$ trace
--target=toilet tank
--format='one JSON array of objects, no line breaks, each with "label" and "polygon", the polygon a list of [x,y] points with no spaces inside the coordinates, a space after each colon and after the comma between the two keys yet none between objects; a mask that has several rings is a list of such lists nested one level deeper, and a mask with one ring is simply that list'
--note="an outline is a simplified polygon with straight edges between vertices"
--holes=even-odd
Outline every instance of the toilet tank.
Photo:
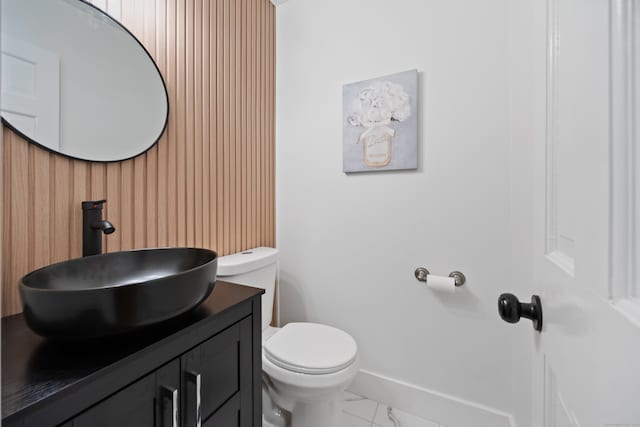
[{"label": "toilet tank", "polygon": [[275,288],[277,265],[277,248],[259,247],[234,254],[223,256],[218,259],[217,272],[218,279],[227,282],[250,286],[265,289],[265,293],[262,297],[262,328],[263,330],[270,325],[272,318]]}]

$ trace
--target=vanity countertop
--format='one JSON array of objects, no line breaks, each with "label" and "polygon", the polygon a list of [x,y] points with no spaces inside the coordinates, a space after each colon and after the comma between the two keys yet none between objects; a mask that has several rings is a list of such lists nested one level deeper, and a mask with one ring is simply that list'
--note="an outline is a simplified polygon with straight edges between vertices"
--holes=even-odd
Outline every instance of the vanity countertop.
[{"label": "vanity countertop", "polygon": [[2,416],[3,424],[27,413],[61,404],[72,399],[90,402],[106,390],[120,385],[124,378],[135,378],[146,374],[157,362],[168,357],[177,357],[184,351],[185,345],[194,345],[203,340],[218,328],[222,328],[227,321],[236,317],[251,314],[252,304],[260,305],[260,296],[265,290],[218,281],[213,292],[198,308],[171,320],[128,334],[105,339],[86,341],[52,341],[38,336],[27,327],[22,313],[2,318]]}]

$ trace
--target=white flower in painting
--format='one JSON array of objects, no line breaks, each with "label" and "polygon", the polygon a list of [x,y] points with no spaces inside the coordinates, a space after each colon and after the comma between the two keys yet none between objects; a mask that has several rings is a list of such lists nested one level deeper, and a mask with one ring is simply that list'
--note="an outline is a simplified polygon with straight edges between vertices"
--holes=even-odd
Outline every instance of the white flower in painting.
[{"label": "white flower in painting", "polygon": [[367,127],[388,124],[392,121],[404,121],[410,117],[411,113],[410,98],[401,85],[387,81],[378,81],[363,89],[358,96],[353,102],[352,108],[352,112],[347,118],[348,123],[353,126],[360,126]]}]

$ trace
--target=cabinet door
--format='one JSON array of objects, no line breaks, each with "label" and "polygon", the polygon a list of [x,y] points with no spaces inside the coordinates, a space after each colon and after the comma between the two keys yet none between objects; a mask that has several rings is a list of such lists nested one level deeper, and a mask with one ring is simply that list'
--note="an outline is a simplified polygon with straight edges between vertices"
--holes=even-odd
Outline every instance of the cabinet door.
[{"label": "cabinet door", "polygon": [[94,406],[72,420],[71,426],[76,427],[177,427],[179,402],[179,360],[177,359],[163,367],[130,385]]},{"label": "cabinet door", "polygon": [[236,417],[239,421],[237,425],[243,427],[252,427],[253,400],[252,379],[252,329],[251,318],[245,318],[182,356],[181,360],[182,392],[182,418],[184,427],[193,427],[208,419],[219,410],[226,410],[230,407],[226,403],[233,401],[238,401]]},{"label": "cabinet door", "polygon": [[156,402],[155,406],[156,420],[156,427],[179,427],[179,419],[180,399],[179,393],[180,383],[180,359],[175,359],[155,372],[155,384]]},{"label": "cabinet door", "polygon": [[203,427],[240,427],[242,418],[241,414],[240,395],[236,395],[228,401],[212,415],[207,419],[203,425]]}]

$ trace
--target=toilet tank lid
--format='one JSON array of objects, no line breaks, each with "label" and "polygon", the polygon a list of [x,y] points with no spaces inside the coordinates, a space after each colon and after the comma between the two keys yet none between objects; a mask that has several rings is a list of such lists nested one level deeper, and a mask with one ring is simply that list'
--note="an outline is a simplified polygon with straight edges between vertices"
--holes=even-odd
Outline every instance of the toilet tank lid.
[{"label": "toilet tank lid", "polygon": [[273,264],[277,261],[277,249],[266,247],[259,247],[224,256],[218,258],[217,271],[217,277],[231,276],[245,273]]}]

